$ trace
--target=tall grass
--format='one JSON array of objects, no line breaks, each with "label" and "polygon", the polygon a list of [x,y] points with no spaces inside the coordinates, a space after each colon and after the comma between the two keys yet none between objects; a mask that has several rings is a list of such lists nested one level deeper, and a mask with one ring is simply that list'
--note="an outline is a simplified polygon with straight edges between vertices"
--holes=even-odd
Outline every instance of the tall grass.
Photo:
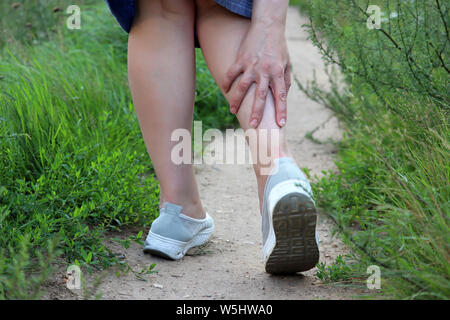
[{"label": "tall grass", "polygon": [[384,13],[380,30],[366,28],[366,1],[351,1],[299,0],[302,10],[310,16],[310,22],[307,26],[311,38],[320,50],[326,62],[338,68],[342,77],[331,76],[331,90],[325,91],[313,83],[299,85],[309,96],[333,109],[346,127],[347,135],[338,145],[338,173],[329,172],[314,185],[320,204],[335,220],[341,232],[360,260],[360,266],[377,265],[382,268],[382,293],[398,298],[413,299],[450,299],[450,256],[449,201],[450,197],[449,102],[449,56],[448,3],[437,1],[375,1]]},{"label": "tall grass", "polygon": [[36,1],[18,0],[14,1],[10,0],[0,1],[0,11],[2,15],[0,22],[0,46],[13,43],[30,43],[37,44],[51,39],[57,36],[62,36],[62,31],[61,27],[65,22],[66,17],[65,12],[68,6],[75,4],[84,8],[100,2],[99,0],[79,0],[75,1],[67,0],[42,0]]},{"label": "tall grass", "polygon": [[[3,1],[0,5],[3,14],[0,53],[0,249],[0,298],[36,298],[40,296],[43,283],[51,273],[51,265],[56,263],[75,263],[90,269],[99,269],[123,262],[102,243],[105,230],[120,230],[125,224],[147,228],[158,213],[159,189],[138,125],[127,83],[126,57],[127,37],[110,14],[104,1],[80,1],[82,16],[81,30],[68,30],[65,26],[65,9],[70,1],[54,1],[24,2]],[[234,126],[235,120],[230,116],[224,99],[205,67],[205,63],[199,55],[197,62],[196,120],[204,120],[204,126]]]},{"label": "tall grass", "polygon": [[[157,212],[158,186],[153,177],[151,164],[146,153],[127,88],[125,56],[126,37],[119,31],[105,9],[90,6],[83,11],[83,26],[81,31],[69,31],[59,25],[62,37],[54,41],[32,42],[14,42],[5,46],[1,52],[0,73],[2,79],[0,86],[0,203],[1,213],[0,238],[2,274],[0,290],[4,298],[21,298],[27,296],[27,286],[22,291],[17,288],[18,279],[28,279],[39,267],[38,256],[51,256],[54,250],[49,250],[48,241],[55,241],[55,247],[68,261],[101,269],[119,261],[102,243],[102,235],[106,229],[114,229],[127,224],[149,225]],[[22,268],[10,268],[22,253]],[[41,269],[42,274],[48,273],[47,268]]]}]

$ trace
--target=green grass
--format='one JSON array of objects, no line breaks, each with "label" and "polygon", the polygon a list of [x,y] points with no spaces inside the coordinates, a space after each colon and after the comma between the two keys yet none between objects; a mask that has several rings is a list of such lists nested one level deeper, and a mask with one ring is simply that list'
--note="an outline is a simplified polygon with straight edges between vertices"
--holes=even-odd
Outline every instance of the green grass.
[{"label": "green grass", "polygon": [[316,277],[320,279],[323,283],[331,283],[353,281],[354,279],[354,275],[352,275],[352,269],[348,263],[344,259],[340,254],[332,264],[328,266],[322,262],[317,265]]},{"label": "green grass", "polygon": [[[128,88],[126,59],[127,37],[102,2],[94,1],[78,2],[82,11],[82,30],[68,30],[65,26],[65,9],[71,1],[20,2],[20,7],[12,8],[13,1],[3,1],[0,5],[1,12],[8,12],[1,21],[0,72],[0,298],[37,298],[55,263],[76,263],[88,270],[105,268],[118,264],[128,266],[102,243],[105,231],[118,231],[125,226],[135,226],[141,230],[147,228],[158,213],[159,187],[141,135]],[[205,127],[215,126],[221,128],[235,125],[235,119],[231,117],[225,100],[207,71],[203,59],[199,55],[197,62],[196,120],[203,120]],[[63,8],[60,12],[52,12],[54,7]],[[25,26],[31,20],[32,27]]]},{"label": "green grass", "polygon": [[370,30],[366,28],[365,1],[341,1],[337,2],[300,0],[301,9],[312,18],[308,27],[311,38],[320,50],[326,62],[338,69],[342,77],[336,77],[331,72],[331,90],[323,91],[314,83],[298,84],[308,95],[334,110],[347,130],[344,139],[338,143],[337,172],[326,172],[323,178],[316,180],[313,187],[319,204],[336,221],[338,229],[360,263],[351,267],[360,274],[368,265],[377,265],[381,268],[382,292],[385,296],[406,299],[450,299],[450,249],[449,206],[450,193],[449,108],[449,87],[448,4],[438,1],[377,1],[386,17],[394,11],[400,14],[382,23],[382,30]]}]

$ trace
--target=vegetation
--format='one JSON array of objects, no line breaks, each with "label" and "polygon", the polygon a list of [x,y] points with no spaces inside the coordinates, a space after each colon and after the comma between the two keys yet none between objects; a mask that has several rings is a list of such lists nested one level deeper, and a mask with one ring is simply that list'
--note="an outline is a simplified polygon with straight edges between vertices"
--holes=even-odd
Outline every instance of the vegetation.
[{"label": "vegetation", "polygon": [[[106,230],[118,231],[128,225],[147,227],[158,214],[159,188],[141,136],[127,84],[126,61],[127,35],[119,27],[103,2],[93,1],[78,1],[82,11],[81,30],[66,29],[66,9],[72,2],[67,0],[50,0],[25,2],[1,1],[0,8],[2,12],[0,42],[0,298],[39,298],[42,285],[51,272],[50,266],[56,263],[75,263],[86,268],[102,269],[123,262],[101,242]],[[235,120],[230,116],[224,99],[205,67],[205,63],[200,56],[197,62],[198,76],[195,119],[203,121],[204,127],[216,127],[233,126]]]},{"label": "vegetation", "polygon": [[[129,225],[146,228],[158,214],[159,188],[140,133],[127,84],[126,67],[126,35],[110,15],[104,3],[92,0],[77,1],[82,11],[82,30],[66,29],[68,0],[24,1],[1,1],[0,40],[0,298],[37,298],[55,263],[75,263],[86,268],[102,269],[116,264],[127,265],[101,242],[105,231],[118,231]],[[309,26],[310,37],[321,51],[325,60],[340,72],[331,74],[331,90],[325,90],[314,83],[298,85],[311,97],[333,109],[346,127],[346,138],[338,144],[338,172],[329,172],[313,185],[319,204],[329,212],[360,263],[346,264],[341,256],[332,266],[319,265],[317,276],[326,282],[343,281],[358,277],[367,265],[381,266],[382,292],[400,299],[450,298],[449,165],[449,36],[449,3],[438,0],[374,0],[384,14],[380,29],[367,29],[366,1],[359,0],[332,1],[322,0],[294,0],[311,19]],[[203,120],[203,127],[225,128],[235,125],[235,120],[208,72],[202,57],[198,54],[195,120]],[[128,240],[139,241],[141,232]],[[136,274],[151,272],[153,265]]]},{"label": "vegetation", "polygon": [[352,270],[350,266],[344,259],[340,254],[332,264],[328,266],[322,262],[317,264],[316,277],[325,283],[334,283],[339,282],[354,281],[354,275],[352,275]]},{"label": "vegetation", "polygon": [[320,204],[332,217],[359,261],[357,268],[361,272],[361,266],[377,265],[381,268],[382,292],[387,295],[407,299],[450,299],[450,255],[449,204],[450,195],[449,108],[449,2],[435,0],[373,1],[369,4],[378,5],[382,12],[380,29],[368,29],[366,22],[371,13],[366,14],[368,2],[360,0],[342,1],[312,0],[296,0],[302,11],[311,18],[307,26],[311,39],[320,50],[324,59],[336,72],[331,72],[331,89],[320,88],[313,82],[299,85],[308,95],[335,111],[345,128],[346,136],[338,145],[337,173],[329,172],[313,185]]}]

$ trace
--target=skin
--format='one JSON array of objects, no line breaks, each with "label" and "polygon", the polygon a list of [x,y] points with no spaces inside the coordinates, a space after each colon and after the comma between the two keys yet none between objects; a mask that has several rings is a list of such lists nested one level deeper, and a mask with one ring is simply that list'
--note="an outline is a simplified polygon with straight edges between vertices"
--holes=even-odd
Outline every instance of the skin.
[{"label": "skin", "polygon": [[[258,118],[257,132],[273,129],[277,131],[279,138],[270,134],[263,140],[248,140],[253,157],[258,160],[254,167],[257,180],[260,205],[267,176],[266,172],[273,164],[273,159],[290,155],[286,142],[284,128],[280,128],[286,112],[287,75],[288,57],[284,36],[284,24],[288,1],[264,0],[264,3],[287,4],[271,11],[271,16],[263,13],[270,8],[261,1],[254,0],[254,19],[250,20],[230,12],[211,0],[138,0],[137,11],[129,37],[128,56],[129,82],[134,103],[145,143],[161,187],[161,203],[168,201],[182,206],[184,214],[199,219],[206,217],[201,203],[192,164],[175,165],[171,160],[171,151],[176,142],[171,142],[171,133],[181,127],[191,132],[195,89],[195,69],[194,24],[197,29],[198,38],[209,69],[231,106],[235,108],[236,115],[243,130],[249,129],[251,120]],[[260,161],[255,156],[262,142],[272,143],[276,151],[268,163]],[[244,93],[242,83],[250,73],[255,76]],[[241,72],[231,71],[236,69],[235,65],[241,65]]]},{"label": "skin", "polygon": [[236,58],[221,82],[223,91],[228,93],[239,75],[242,75],[230,100],[230,111],[235,114],[239,109],[242,101],[252,84],[256,82],[256,88],[252,110],[249,122],[251,127],[256,128],[261,121],[265,108],[265,103],[269,89],[275,99],[277,125],[282,127],[286,124],[287,94],[291,84],[290,79],[289,56],[284,34],[285,28],[287,7],[289,2],[284,0],[255,0],[253,4],[252,19],[249,29],[240,46]]}]

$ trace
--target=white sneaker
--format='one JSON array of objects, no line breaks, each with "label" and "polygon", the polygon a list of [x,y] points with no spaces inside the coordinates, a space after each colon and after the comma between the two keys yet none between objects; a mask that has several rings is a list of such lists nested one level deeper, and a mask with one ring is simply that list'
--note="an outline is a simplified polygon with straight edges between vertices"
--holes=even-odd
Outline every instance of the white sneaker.
[{"label": "white sneaker", "polygon": [[187,216],[181,213],[182,207],[172,203],[166,202],[160,210],[160,216],[154,220],[144,245],[144,252],[153,254],[170,259],[177,260],[183,258],[187,251],[193,247],[202,245],[208,241],[214,230],[214,223],[212,218],[206,212],[206,218],[202,219],[195,219]]},{"label": "white sneaker", "polygon": [[275,160],[275,166],[266,183],[264,194],[262,218],[263,250],[262,248],[266,272],[271,273],[292,273],[306,271],[314,267],[319,260],[318,237],[315,229],[317,218],[315,206],[310,185],[305,176],[291,158],[281,158]]}]

